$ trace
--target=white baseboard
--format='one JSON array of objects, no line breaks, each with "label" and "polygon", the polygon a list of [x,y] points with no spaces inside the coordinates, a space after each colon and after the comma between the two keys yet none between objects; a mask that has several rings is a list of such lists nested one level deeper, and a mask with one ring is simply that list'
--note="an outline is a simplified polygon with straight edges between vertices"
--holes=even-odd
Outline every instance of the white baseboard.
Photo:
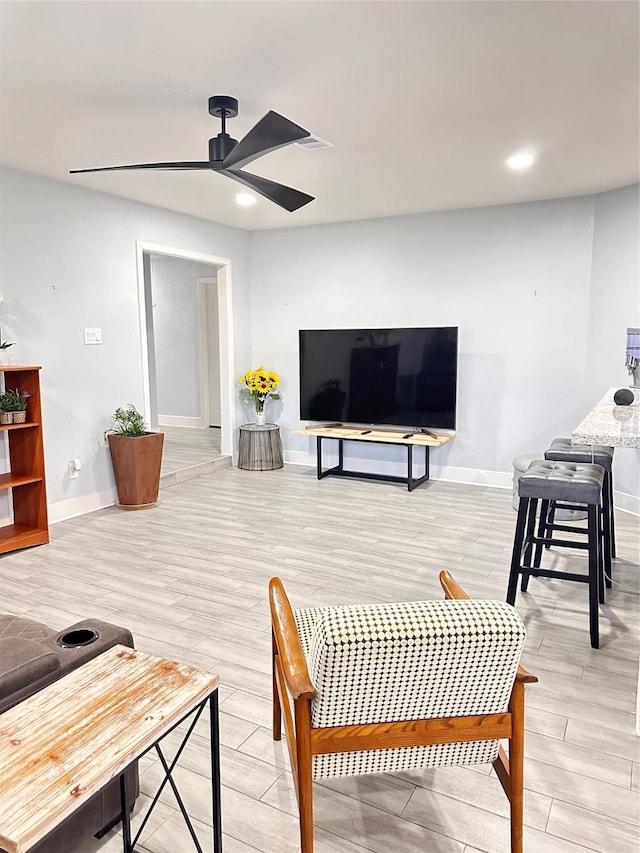
[{"label": "white baseboard", "polygon": [[[513,473],[437,465],[431,459],[430,470],[430,479],[466,484],[508,489],[512,489]],[[406,464],[401,462],[379,461],[368,459],[359,459],[354,463],[358,469],[368,473],[390,474],[396,476],[406,476]],[[616,510],[623,511],[640,516],[640,497],[619,492],[615,492],[614,499]],[[285,451],[284,458],[286,463],[316,468],[316,457],[303,451]],[[337,454],[323,453],[323,462],[326,468],[337,464]],[[420,472],[420,461],[415,466],[418,477]]]},{"label": "white baseboard", "polygon": [[203,423],[202,418],[198,417],[175,416],[167,415],[158,415],[158,426],[169,426],[193,428],[203,428]]},{"label": "white baseboard", "polygon": [[640,517],[640,497],[620,492],[614,492],[614,503],[616,510],[621,510]]},{"label": "white baseboard", "polygon": [[117,492],[115,486],[111,489],[100,492],[94,492],[90,494],[53,503],[48,505],[49,521],[52,524],[100,509],[115,505],[117,498]]},{"label": "white baseboard", "polygon": [[[437,480],[512,489],[512,473],[436,465],[431,458],[430,463],[430,478]],[[375,460],[361,458],[354,462],[354,467],[366,473],[375,473],[406,477],[407,470],[406,462]],[[311,455],[303,451],[285,451],[284,458],[286,463],[316,468],[316,460],[315,455]],[[333,455],[327,452],[323,454],[323,464],[327,467],[337,464],[337,453]],[[422,471],[422,458],[414,459],[414,469],[416,476],[420,476]]]},{"label": "white baseboard", "polygon": [[[512,473],[445,466],[437,466],[432,463],[430,467],[431,479],[474,485],[508,489],[512,489]],[[49,504],[49,520],[52,524],[116,504],[117,494],[115,487],[108,490]],[[388,461],[377,464],[374,460],[360,459],[357,466],[368,473],[383,473],[400,476],[406,476],[406,466]],[[640,498],[616,491],[615,504],[617,510],[640,516]],[[316,469],[315,457],[300,451],[284,451],[284,463]],[[327,453],[326,460],[327,467],[337,463],[337,454],[334,460]],[[233,453],[232,465],[237,465],[237,453]]]}]

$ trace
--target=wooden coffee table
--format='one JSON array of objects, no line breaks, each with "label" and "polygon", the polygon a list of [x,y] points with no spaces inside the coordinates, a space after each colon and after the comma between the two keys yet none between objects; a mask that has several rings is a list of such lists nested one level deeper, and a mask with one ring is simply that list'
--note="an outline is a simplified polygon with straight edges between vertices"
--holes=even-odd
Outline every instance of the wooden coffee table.
[{"label": "wooden coffee table", "polygon": [[[0,715],[0,847],[10,853],[25,853],[110,781],[119,776],[123,819],[123,851],[131,853],[164,786],[170,783],[198,851],[201,847],[171,774],[188,738],[204,708],[209,704],[210,716],[214,853],[222,853],[218,711],[218,676],[172,661],[153,657],[121,645],[117,645]],[[125,771],[129,765],[155,746],[166,774],[135,839],[131,840]],[[191,715],[193,719],[173,761],[167,762],[158,741]]]}]

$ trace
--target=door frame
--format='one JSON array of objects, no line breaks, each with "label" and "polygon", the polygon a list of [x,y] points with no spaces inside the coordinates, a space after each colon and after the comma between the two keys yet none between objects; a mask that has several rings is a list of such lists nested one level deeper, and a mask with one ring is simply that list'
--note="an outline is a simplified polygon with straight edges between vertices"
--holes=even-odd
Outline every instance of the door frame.
[{"label": "door frame", "polygon": [[[236,427],[235,394],[235,380],[232,298],[231,260],[227,258],[136,240],[136,267],[137,277],[143,396],[145,417],[149,417],[151,410],[147,325],[147,308],[144,281],[143,257],[145,253],[164,255],[210,264],[216,267],[220,356],[221,449],[222,455],[233,455],[233,437]],[[202,363],[199,369],[202,375]]]},{"label": "door frame", "polygon": [[[197,282],[198,286],[198,323],[199,345],[199,359],[200,373],[199,380],[201,407],[201,427],[211,427],[209,383],[210,352],[211,342],[207,333],[208,326],[207,307],[211,292],[211,287],[215,284],[217,289],[217,276],[215,277],[199,277]],[[219,298],[216,292],[219,312]],[[220,339],[217,345],[220,349]],[[219,392],[222,396],[222,386]]]}]

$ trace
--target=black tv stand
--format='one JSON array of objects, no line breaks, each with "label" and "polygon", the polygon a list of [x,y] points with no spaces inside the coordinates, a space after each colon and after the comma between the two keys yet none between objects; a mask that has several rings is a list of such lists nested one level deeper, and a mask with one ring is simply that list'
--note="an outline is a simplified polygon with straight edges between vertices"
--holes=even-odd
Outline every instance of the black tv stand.
[{"label": "black tv stand", "polygon": [[[329,476],[336,476],[393,482],[407,484],[408,491],[412,491],[424,482],[429,479],[429,448],[443,445],[455,436],[453,434],[437,435],[426,430],[409,434],[398,430],[370,429],[364,430],[360,427],[344,425],[326,424],[297,430],[295,434],[304,434],[317,437],[317,476],[319,480]],[[348,470],[344,468],[344,441],[368,441],[373,443],[402,445],[407,448],[407,476],[403,477]],[[338,465],[322,470],[322,441],[327,438],[338,440]],[[417,477],[413,477],[413,448],[416,446],[424,447],[424,475]]]}]

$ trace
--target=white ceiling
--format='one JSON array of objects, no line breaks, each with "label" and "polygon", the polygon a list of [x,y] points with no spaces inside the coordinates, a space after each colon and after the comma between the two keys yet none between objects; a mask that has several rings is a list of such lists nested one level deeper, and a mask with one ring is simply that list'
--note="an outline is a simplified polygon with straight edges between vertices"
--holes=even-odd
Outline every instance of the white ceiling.
[{"label": "white ceiling", "polygon": [[[197,2],[76,2],[1,0],[1,162],[82,186],[248,229],[281,227],[586,194],[638,181],[639,139],[638,3],[609,0],[481,2],[328,1]],[[143,162],[207,159],[207,140],[219,132],[219,121],[208,115],[207,100],[213,93],[237,96],[241,112],[228,128],[238,140],[271,108],[334,144],[334,148],[310,152],[292,145],[252,163],[249,170],[315,195],[316,200],[292,215],[261,198],[253,208],[240,208],[233,202],[240,185],[209,172],[135,172],[69,176],[69,169]],[[504,159],[525,147],[538,153],[538,164],[526,175],[505,169]]]}]

